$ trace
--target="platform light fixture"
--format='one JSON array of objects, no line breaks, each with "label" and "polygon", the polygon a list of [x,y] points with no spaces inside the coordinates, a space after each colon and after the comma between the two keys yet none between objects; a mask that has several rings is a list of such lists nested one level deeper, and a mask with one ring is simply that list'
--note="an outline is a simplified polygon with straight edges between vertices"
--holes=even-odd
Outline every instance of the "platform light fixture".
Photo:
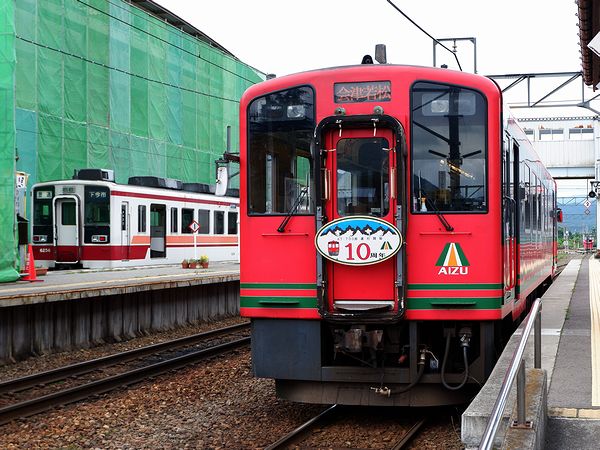
[{"label": "platform light fixture", "polygon": [[598,192],[600,188],[600,181],[590,181],[591,189],[592,190],[588,193],[588,197],[592,198],[596,198],[599,192]]}]

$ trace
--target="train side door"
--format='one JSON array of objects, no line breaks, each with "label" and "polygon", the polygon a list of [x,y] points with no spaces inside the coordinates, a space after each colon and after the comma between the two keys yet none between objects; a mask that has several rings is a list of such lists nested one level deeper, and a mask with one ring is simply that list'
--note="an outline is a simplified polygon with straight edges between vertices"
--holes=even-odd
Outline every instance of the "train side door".
[{"label": "train side door", "polygon": [[73,264],[78,263],[80,258],[79,207],[79,199],[75,196],[63,196],[54,198],[54,208],[55,212],[54,217],[56,256],[56,262]]},{"label": "train side door", "polygon": [[398,261],[393,252],[401,245],[402,238],[395,227],[397,211],[396,192],[396,159],[394,134],[389,128],[354,129],[333,130],[325,134],[323,144],[328,149],[324,164],[325,178],[323,185],[327,192],[323,201],[323,207],[327,222],[317,237],[318,250],[327,258],[324,269],[327,279],[327,299],[326,312],[330,314],[365,313],[396,313],[398,309],[397,277]]},{"label": "train side door", "polygon": [[518,147],[511,138],[506,135],[503,148],[503,178],[502,182],[503,190],[503,225],[504,247],[504,281],[505,303],[515,298],[515,288],[517,280],[517,244],[516,240],[517,220],[517,209],[515,180],[519,179],[517,175],[519,166],[518,157]]},{"label": "train side door", "polygon": [[150,204],[150,237],[151,241],[150,246],[150,258],[162,258],[166,257],[166,206],[161,204]]},{"label": "train side door", "polygon": [[122,202],[121,205],[121,260],[129,260],[130,242],[130,223],[129,202]]}]

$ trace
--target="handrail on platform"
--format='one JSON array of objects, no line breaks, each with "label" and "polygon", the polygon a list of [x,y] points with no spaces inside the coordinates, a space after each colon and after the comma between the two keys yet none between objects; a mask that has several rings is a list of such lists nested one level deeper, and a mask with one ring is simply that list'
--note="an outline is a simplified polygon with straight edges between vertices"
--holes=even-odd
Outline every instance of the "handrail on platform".
[{"label": "handrail on platform", "polygon": [[507,403],[510,392],[516,377],[517,381],[517,420],[511,426],[517,428],[531,428],[533,423],[526,421],[525,404],[526,406],[525,392],[526,382],[524,354],[525,348],[533,327],[535,324],[534,343],[534,368],[541,368],[541,313],[542,301],[538,297],[534,302],[530,311],[525,320],[525,326],[517,347],[513,355],[485,430],[479,445],[479,449],[487,450],[491,449]]}]

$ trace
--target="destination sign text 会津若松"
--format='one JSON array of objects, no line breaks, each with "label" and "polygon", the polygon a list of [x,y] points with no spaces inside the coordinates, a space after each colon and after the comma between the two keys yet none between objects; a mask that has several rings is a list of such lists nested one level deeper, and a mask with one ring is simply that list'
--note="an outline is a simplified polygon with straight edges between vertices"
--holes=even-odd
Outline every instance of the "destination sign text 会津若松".
[{"label": "destination sign text \u4f1a\u6d25\u82e5\u677e", "polygon": [[391,81],[371,81],[369,82],[359,82],[337,83],[334,84],[334,99],[335,103],[353,103],[368,102],[391,101]]}]

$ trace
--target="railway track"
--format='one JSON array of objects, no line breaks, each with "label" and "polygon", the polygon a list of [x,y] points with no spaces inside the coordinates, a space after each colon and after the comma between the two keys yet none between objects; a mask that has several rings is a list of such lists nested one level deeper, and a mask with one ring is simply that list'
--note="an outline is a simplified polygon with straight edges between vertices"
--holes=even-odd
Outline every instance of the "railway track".
[{"label": "railway track", "polygon": [[[6,405],[7,399],[10,404],[0,407],[0,426],[17,418],[30,416],[47,410],[91,397],[196,363],[204,359],[248,345],[251,341],[249,336],[238,337],[240,333],[246,334],[250,327],[249,323],[244,323],[124,352],[0,383],[0,400]],[[97,372],[132,362],[139,367],[129,368],[116,374],[98,376]],[[61,389],[60,384],[73,384],[74,379],[91,374],[97,379]],[[26,392],[43,389],[47,386],[60,387],[50,393],[31,396]],[[222,342],[222,338],[232,335],[235,337]],[[221,339],[221,342],[214,343],[214,339]],[[151,360],[142,361],[143,357]],[[201,344],[204,348],[198,349]],[[24,396],[29,398],[22,400]]]},{"label": "railway track", "polygon": [[[338,405],[333,405],[308,421],[265,448],[265,450],[281,450],[291,448],[295,448],[301,444],[301,448],[313,448],[302,443],[310,437],[308,436],[316,429],[333,424],[343,416],[342,408]],[[421,418],[413,422],[408,431],[404,427],[391,439],[387,438],[386,448],[393,450],[400,450],[405,448],[419,432],[426,422],[427,419]],[[331,437],[333,441],[335,438],[335,432],[331,432]],[[377,442],[380,437],[378,436],[373,438],[373,442]],[[354,448],[346,445],[343,447],[347,450]],[[356,447],[357,450],[363,447]]]}]

